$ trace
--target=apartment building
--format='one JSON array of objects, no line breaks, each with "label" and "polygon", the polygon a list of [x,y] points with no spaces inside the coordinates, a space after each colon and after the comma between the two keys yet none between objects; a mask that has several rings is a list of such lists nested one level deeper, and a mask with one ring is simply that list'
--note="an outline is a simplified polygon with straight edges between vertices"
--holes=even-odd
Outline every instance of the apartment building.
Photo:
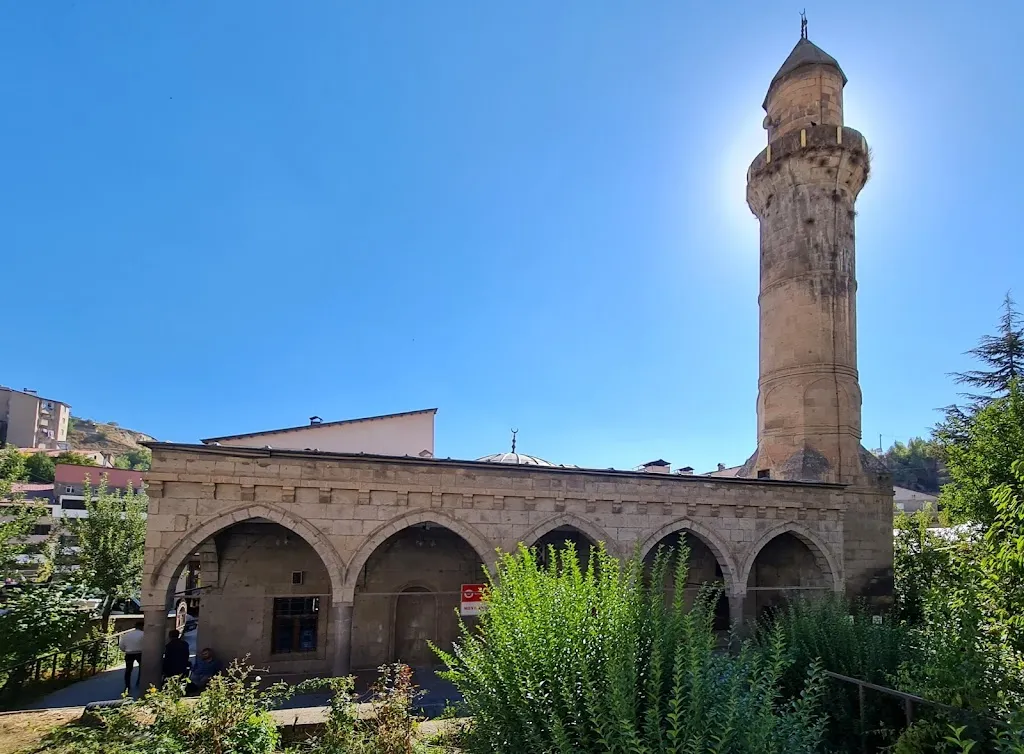
[{"label": "apartment building", "polygon": [[55,517],[83,517],[88,514],[85,509],[85,489],[88,484],[95,488],[100,484],[101,478],[105,478],[108,490],[125,492],[130,488],[136,493],[141,493],[143,486],[143,472],[123,469],[63,464],[56,464],[53,488],[53,508]]},{"label": "apartment building", "polygon": [[[55,469],[55,480],[53,484],[16,482],[12,486],[12,492],[19,504],[28,504],[38,507],[40,516],[32,530],[25,538],[30,551],[18,558],[24,572],[32,572],[42,560],[42,547],[51,536],[64,518],[85,518],[88,514],[85,503],[85,491],[87,484],[96,488],[105,477],[109,490],[125,492],[130,488],[138,494],[143,489],[142,472],[102,467],[58,464]],[[77,552],[77,543],[72,535],[65,530],[61,530],[63,541],[69,553]],[[4,515],[4,509],[15,504],[15,499],[0,500],[0,521]]]},{"label": "apartment building", "polygon": [[0,445],[9,444],[21,448],[67,450],[67,436],[70,418],[70,406],[62,402],[41,397],[32,389],[21,390],[0,386]]},{"label": "apartment building", "polygon": [[[29,552],[18,557],[19,569],[28,572],[34,571],[42,559],[42,547],[50,536],[55,522],[56,512],[52,484],[30,483],[17,482],[12,485],[12,492],[21,504],[28,504],[38,507],[40,516],[33,528],[26,537],[26,541],[29,546]],[[0,499],[0,521],[4,516],[5,509],[14,504],[14,499]]]}]

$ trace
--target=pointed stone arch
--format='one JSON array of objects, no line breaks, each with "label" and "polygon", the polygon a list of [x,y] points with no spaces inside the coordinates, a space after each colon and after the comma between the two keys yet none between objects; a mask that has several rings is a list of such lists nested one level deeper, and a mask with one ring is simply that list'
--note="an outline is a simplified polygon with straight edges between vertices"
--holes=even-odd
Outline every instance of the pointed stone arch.
[{"label": "pointed stone arch", "polygon": [[411,511],[381,525],[366,538],[349,562],[346,580],[341,593],[344,601],[350,602],[354,599],[356,584],[360,573],[374,551],[390,537],[410,527],[425,523],[434,524],[445,528],[456,534],[466,541],[486,566],[490,568],[496,559],[496,548],[472,526],[438,510],[422,509]]},{"label": "pointed stone arch", "polygon": [[727,592],[732,593],[741,592],[745,581],[741,582],[737,579],[740,571],[736,561],[723,541],[709,529],[687,517],[666,524],[650,534],[643,541],[640,548],[640,559],[645,559],[650,553],[665,537],[678,532],[687,532],[695,536],[707,546],[715,557],[722,570]]},{"label": "pointed stone arch", "polygon": [[605,543],[607,552],[613,555],[619,555],[618,543],[605,531],[599,526],[591,522],[569,513],[563,513],[552,517],[535,526],[522,537],[516,540],[530,547],[547,534],[560,527],[565,526],[572,527],[590,539],[591,543],[595,545],[601,542]]},{"label": "pointed stone arch", "polygon": [[264,504],[251,504],[226,510],[185,534],[176,546],[164,556],[150,577],[150,584],[160,592],[169,590],[176,572],[183,562],[206,540],[230,526],[255,519],[264,519],[274,522],[300,536],[318,555],[329,573],[333,595],[340,595],[344,589],[346,569],[344,563],[331,543],[313,526],[304,519],[276,506]]},{"label": "pointed stone arch", "polygon": [[844,578],[841,565],[832,552],[816,533],[797,522],[790,521],[780,524],[764,533],[750,548],[745,559],[738,584],[745,589],[755,562],[758,556],[767,544],[779,536],[787,533],[793,535],[807,547],[826,580],[831,580],[833,591],[840,592],[844,590]]}]

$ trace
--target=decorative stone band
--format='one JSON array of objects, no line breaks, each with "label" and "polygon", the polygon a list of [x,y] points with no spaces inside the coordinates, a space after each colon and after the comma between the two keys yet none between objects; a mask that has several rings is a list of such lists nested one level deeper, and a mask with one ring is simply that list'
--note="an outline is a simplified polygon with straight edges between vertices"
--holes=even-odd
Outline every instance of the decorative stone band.
[{"label": "decorative stone band", "polygon": [[848,365],[827,363],[807,363],[809,364],[798,365],[777,369],[764,373],[759,380],[759,387],[769,387],[780,381],[786,381],[796,377],[800,377],[820,375],[828,376],[839,375],[855,380],[859,379],[858,369]]},{"label": "decorative stone band", "polygon": [[853,155],[862,155],[866,161],[868,153],[868,146],[865,138],[859,131],[845,126],[819,125],[806,128],[788,133],[769,144],[753,161],[747,171],[748,182],[772,163],[807,149],[829,147],[835,147],[849,151]]}]

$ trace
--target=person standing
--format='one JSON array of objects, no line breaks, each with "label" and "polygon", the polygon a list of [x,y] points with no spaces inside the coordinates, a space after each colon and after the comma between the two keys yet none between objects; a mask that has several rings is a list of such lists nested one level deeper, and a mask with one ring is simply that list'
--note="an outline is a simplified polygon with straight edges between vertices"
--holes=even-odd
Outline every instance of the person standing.
[{"label": "person standing", "polygon": [[163,661],[163,678],[165,679],[186,675],[190,668],[190,649],[188,643],[180,637],[180,633],[177,629],[169,631],[169,640],[165,647]]},{"label": "person standing", "polygon": [[126,691],[130,691],[133,666],[137,663],[139,667],[139,677],[136,683],[136,689],[141,681],[141,665],[144,622],[138,620],[132,630],[122,634],[119,640],[119,648],[124,653],[125,667],[124,682]]}]

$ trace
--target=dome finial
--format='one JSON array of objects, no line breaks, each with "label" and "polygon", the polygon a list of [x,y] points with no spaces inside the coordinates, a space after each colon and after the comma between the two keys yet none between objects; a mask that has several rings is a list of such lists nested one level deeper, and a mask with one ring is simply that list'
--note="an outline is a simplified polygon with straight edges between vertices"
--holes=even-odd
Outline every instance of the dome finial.
[{"label": "dome finial", "polygon": [[512,437],[511,452],[514,453],[516,452],[516,436],[518,432],[518,429],[511,429]]},{"label": "dome finial", "polygon": [[806,10],[801,11],[801,39],[807,40],[808,36],[807,29],[807,25]]}]

